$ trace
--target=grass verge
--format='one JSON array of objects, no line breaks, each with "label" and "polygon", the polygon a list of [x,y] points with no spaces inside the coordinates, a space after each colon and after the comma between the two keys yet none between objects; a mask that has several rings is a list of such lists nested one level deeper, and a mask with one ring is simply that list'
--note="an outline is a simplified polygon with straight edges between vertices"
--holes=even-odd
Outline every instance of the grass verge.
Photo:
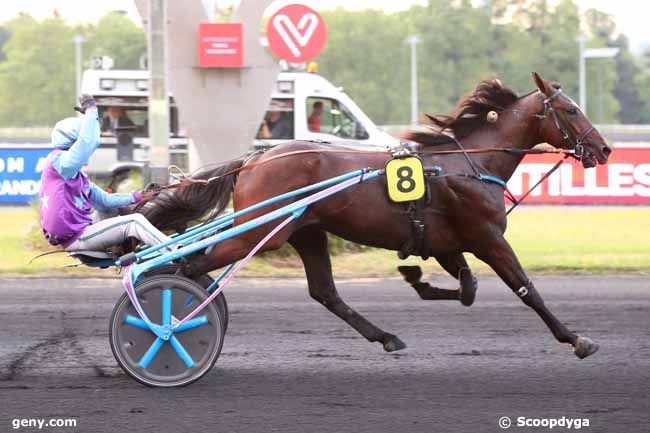
[{"label": "grass verge", "polygon": [[[509,219],[507,237],[527,271],[548,272],[621,272],[650,270],[650,207],[522,207],[513,213]],[[75,263],[64,254],[45,256],[29,266],[29,258],[48,250],[47,244],[34,234],[37,222],[35,209],[24,208],[0,208],[0,255],[0,273],[33,274],[57,273],[91,275],[110,275],[110,270],[100,271],[83,268],[62,269],[62,265]],[[335,273],[339,276],[396,276],[396,266],[400,264],[423,264],[422,260],[414,258],[399,262],[395,252],[375,249],[365,249],[357,252],[345,252],[335,255],[332,260]],[[267,255],[256,258],[242,271],[242,275],[255,276],[304,276],[300,260],[293,254],[284,253]],[[489,271],[486,265],[467,254],[472,269],[481,272]],[[426,270],[430,272],[442,272],[433,259],[426,262]]]}]

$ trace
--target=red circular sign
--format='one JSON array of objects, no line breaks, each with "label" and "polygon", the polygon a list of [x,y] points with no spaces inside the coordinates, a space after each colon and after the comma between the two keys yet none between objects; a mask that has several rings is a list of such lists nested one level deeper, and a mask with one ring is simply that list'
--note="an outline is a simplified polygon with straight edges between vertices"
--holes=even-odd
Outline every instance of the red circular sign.
[{"label": "red circular sign", "polygon": [[300,63],[308,61],[319,55],[325,44],[327,37],[327,30],[324,20],[316,11],[302,4],[293,4],[284,7],[277,11],[268,22],[267,31],[267,36],[270,48],[277,57],[292,63]]}]

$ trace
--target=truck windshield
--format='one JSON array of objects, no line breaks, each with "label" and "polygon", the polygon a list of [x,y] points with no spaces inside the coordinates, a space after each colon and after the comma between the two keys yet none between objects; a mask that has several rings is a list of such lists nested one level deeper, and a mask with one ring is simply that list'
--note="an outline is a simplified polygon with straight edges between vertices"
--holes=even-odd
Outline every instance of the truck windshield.
[{"label": "truck windshield", "polygon": [[117,135],[122,132],[128,132],[135,136],[147,136],[147,108],[132,108],[134,107],[125,108],[117,106],[100,107],[99,112],[101,123],[101,129],[102,135]]},{"label": "truck windshield", "polygon": [[345,106],[337,100],[328,98],[314,97],[307,98],[308,128],[311,132],[324,133],[347,139],[357,139],[362,140],[370,137],[363,126]]},{"label": "truck windshield", "polygon": [[256,137],[258,139],[275,139],[290,140],[294,138],[294,112],[293,99],[285,98],[273,98],[261,124]]}]

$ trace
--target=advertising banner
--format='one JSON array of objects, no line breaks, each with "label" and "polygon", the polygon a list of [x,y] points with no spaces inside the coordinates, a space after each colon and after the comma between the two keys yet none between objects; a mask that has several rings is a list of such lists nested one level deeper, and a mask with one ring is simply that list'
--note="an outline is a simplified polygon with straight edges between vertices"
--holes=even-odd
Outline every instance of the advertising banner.
[{"label": "advertising banner", "polygon": [[40,183],[40,177],[45,163],[45,159],[52,149],[49,147],[20,147],[0,147],[0,204],[22,203],[26,203],[36,198]]},{"label": "advertising banner", "polygon": [[199,28],[199,40],[198,45],[199,55],[199,66],[205,68],[240,68],[244,66],[243,43],[243,29],[241,23],[200,23]]},{"label": "advertising banner", "polygon": [[327,38],[327,28],[324,20],[318,12],[302,4],[290,4],[277,11],[270,19],[267,26],[267,37],[271,51],[280,59],[293,63],[301,63],[310,61],[319,55],[324,48]]},{"label": "advertising banner", "polygon": [[[650,148],[615,148],[607,164],[584,170],[580,162],[569,159],[539,187],[528,196],[524,203],[551,204],[650,204]],[[519,197],[535,184],[544,174],[548,172],[561,157],[557,155],[527,155],[508,182],[508,187],[515,196]]]}]

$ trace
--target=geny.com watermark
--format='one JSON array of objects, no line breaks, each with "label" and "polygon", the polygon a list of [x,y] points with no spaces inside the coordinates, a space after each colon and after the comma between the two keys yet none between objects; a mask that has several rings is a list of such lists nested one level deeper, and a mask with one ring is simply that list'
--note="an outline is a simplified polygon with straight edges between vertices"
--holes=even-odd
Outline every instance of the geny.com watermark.
[{"label": "geny.com watermark", "polygon": [[74,418],[65,419],[59,418],[46,419],[38,418],[25,418],[21,419],[12,419],[12,428],[15,430],[22,428],[31,427],[36,427],[40,430],[45,427],[77,427],[77,420]]},{"label": "geny.com watermark", "polygon": [[[552,429],[556,428],[573,429],[580,429],[583,427],[589,427],[589,419],[575,418],[568,418],[564,416],[560,418],[529,418],[522,416],[516,418],[514,425],[518,427],[526,427]],[[513,421],[508,416],[503,416],[498,421],[499,426],[503,429],[508,429],[513,425]]]}]

